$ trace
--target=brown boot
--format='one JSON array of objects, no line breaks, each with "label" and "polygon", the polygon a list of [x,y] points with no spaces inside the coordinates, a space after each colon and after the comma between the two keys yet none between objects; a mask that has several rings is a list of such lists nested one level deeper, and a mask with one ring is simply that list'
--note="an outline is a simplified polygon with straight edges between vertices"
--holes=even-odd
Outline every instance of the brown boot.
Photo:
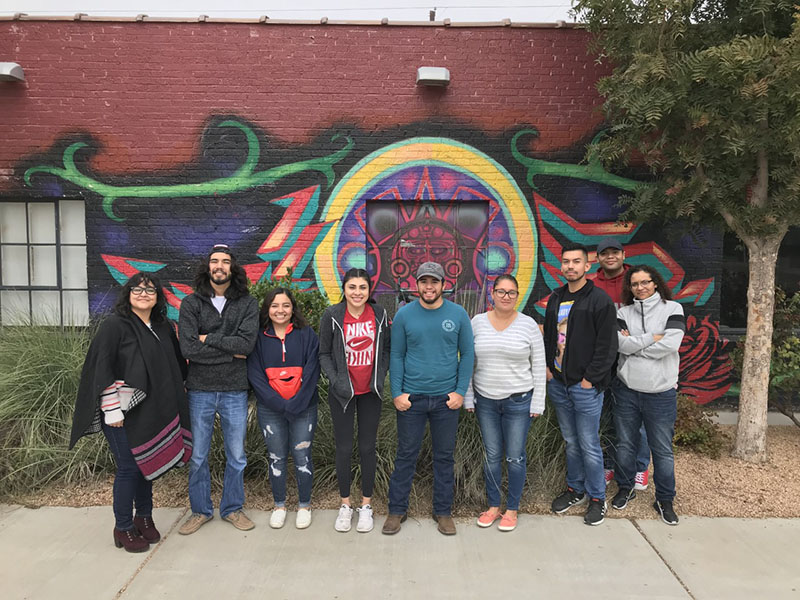
[{"label": "brown boot", "polygon": [[455,535],[457,534],[455,523],[450,515],[433,515],[434,520],[438,523],[438,531],[444,535]]},{"label": "brown boot", "polygon": [[159,542],[161,538],[160,532],[156,528],[153,521],[152,516],[136,516],[133,521],[134,522],[134,526],[145,540],[147,540],[149,544],[155,544]]},{"label": "brown boot", "polygon": [[136,529],[124,531],[114,528],[113,535],[115,545],[118,549],[123,547],[128,552],[135,553],[147,551],[149,548],[149,544],[139,533]]},{"label": "brown boot", "polygon": [[386,535],[393,535],[399,532],[401,528],[401,524],[407,519],[407,514],[389,514],[385,521],[381,532]]}]

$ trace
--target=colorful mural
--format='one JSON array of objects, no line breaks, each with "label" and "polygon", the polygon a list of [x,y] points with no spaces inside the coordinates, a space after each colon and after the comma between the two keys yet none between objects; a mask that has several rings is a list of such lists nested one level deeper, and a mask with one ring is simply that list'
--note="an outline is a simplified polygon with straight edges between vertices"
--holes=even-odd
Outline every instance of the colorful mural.
[{"label": "colorful mural", "polygon": [[[190,266],[215,242],[233,244],[251,282],[291,273],[301,289],[319,288],[331,298],[339,298],[341,276],[350,267],[365,267],[373,276],[377,293],[391,297],[413,286],[415,266],[431,258],[444,264],[453,298],[480,297],[485,305],[491,281],[500,273],[513,272],[520,284],[519,308],[540,318],[549,292],[564,283],[559,266],[560,249],[567,242],[579,242],[591,248],[602,237],[613,235],[625,244],[628,261],[657,267],[689,314],[689,326],[682,350],[681,388],[701,403],[721,397],[728,390],[730,371],[725,340],[720,340],[712,302],[716,289],[715,272],[687,262],[697,248],[686,238],[677,245],[638,224],[617,222],[616,198],[641,183],[605,172],[598,164],[582,165],[528,157],[518,148],[521,137],[535,132],[525,128],[486,151],[449,137],[404,137],[379,146],[362,132],[329,135],[323,145],[290,154],[303,160],[287,161],[281,152],[263,152],[258,132],[248,123],[229,118],[212,122],[204,132],[202,156],[207,157],[223,135],[228,151],[223,162],[201,165],[192,171],[215,174],[211,178],[186,182],[184,177],[134,175],[130,181],[89,174],[82,161],[94,149],[84,141],[69,144],[61,157],[62,167],[36,163],[24,172],[25,185],[40,195],[81,194],[86,199],[90,262],[100,260],[112,282],[123,283],[135,270],[158,272],[167,283],[169,317],[176,319],[181,300],[190,292]],[[96,313],[108,307],[109,284],[90,267],[90,307]],[[517,181],[526,181],[525,192]]]}]

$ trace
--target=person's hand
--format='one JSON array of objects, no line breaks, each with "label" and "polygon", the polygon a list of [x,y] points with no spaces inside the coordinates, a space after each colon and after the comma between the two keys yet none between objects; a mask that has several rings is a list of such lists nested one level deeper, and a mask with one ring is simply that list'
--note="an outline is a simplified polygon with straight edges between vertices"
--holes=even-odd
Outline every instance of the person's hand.
[{"label": "person's hand", "polygon": [[393,399],[394,404],[396,409],[402,412],[407,410],[411,407],[411,403],[409,399],[409,393],[405,393],[399,395]]},{"label": "person's hand", "polygon": [[584,389],[590,389],[593,387],[592,383],[587,380],[583,378],[580,383],[580,386]]},{"label": "person's hand", "polygon": [[247,357],[246,355],[236,354],[234,354],[233,357],[235,358],[242,359],[246,359]]},{"label": "person's hand", "polygon": [[474,413],[475,411],[475,409],[473,408],[466,408],[465,410],[470,413]]},{"label": "person's hand", "polygon": [[540,415],[541,417],[540,413],[530,413],[530,417],[533,418],[538,418]]},{"label": "person's hand", "polygon": [[108,426],[118,428],[123,427],[124,420],[121,420],[116,422],[107,424]]},{"label": "person's hand", "polygon": [[661,340],[664,336],[664,334],[654,334],[653,338],[655,343]]},{"label": "person's hand", "polygon": [[625,337],[630,337],[630,334],[628,330],[626,329],[622,329],[621,331],[620,329],[620,334],[624,336]]},{"label": "person's hand", "polygon": [[553,375],[549,368],[547,368],[546,371],[546,380],[549,381],[552,379],[553,379]]},{"label": "person's hand", "polygon": [[448,399],[446,403],[449,409],[454,410],[458,410],[463,405],[463,401],[464,397],[456,392],[452,392],[448,394]]},{"label": "person's hand", "polygon": [[198,337],[198,338],[201,343],[205,343],[206,337],[207,339],[207,334],[200,334]]}]

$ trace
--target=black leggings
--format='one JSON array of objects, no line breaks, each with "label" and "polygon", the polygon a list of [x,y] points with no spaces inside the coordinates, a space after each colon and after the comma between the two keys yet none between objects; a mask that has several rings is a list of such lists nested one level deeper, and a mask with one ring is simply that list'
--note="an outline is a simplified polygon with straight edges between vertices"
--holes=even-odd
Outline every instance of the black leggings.
[{"label": "black leggings", "polygon": [[378,426],[381,414],[381,402],[377,395],[371,392],[363,395],[356,395],[349,403],[344,412],[341,403],[334,398],[329,398],[336,448],[336,473],[341,497],[346,498],[350,496],[352,469],[351,465],[355,414],[358,413],[358,448],[361,464],[361,474],[362,496],[371,497],[373,493],[377,462],[376,453],[376,443]]}]

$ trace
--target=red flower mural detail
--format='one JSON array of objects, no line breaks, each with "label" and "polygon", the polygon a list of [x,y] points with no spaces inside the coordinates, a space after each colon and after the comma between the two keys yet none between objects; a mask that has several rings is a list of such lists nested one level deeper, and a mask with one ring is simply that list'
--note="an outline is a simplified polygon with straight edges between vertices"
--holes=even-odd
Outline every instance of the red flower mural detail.
[{"label": "red flower mural detail", "polygon": [[690,397],[698,404],[706,404],[724,395],[731,386],[730,380],[732,367],[728,353],[729,341],[720,337],[718,322],[713,322],[706,315],[700,323],[695,316],[689,316],[686,321],[686,331],[680,349],[681,360],[679,378],[679,391]]}]

